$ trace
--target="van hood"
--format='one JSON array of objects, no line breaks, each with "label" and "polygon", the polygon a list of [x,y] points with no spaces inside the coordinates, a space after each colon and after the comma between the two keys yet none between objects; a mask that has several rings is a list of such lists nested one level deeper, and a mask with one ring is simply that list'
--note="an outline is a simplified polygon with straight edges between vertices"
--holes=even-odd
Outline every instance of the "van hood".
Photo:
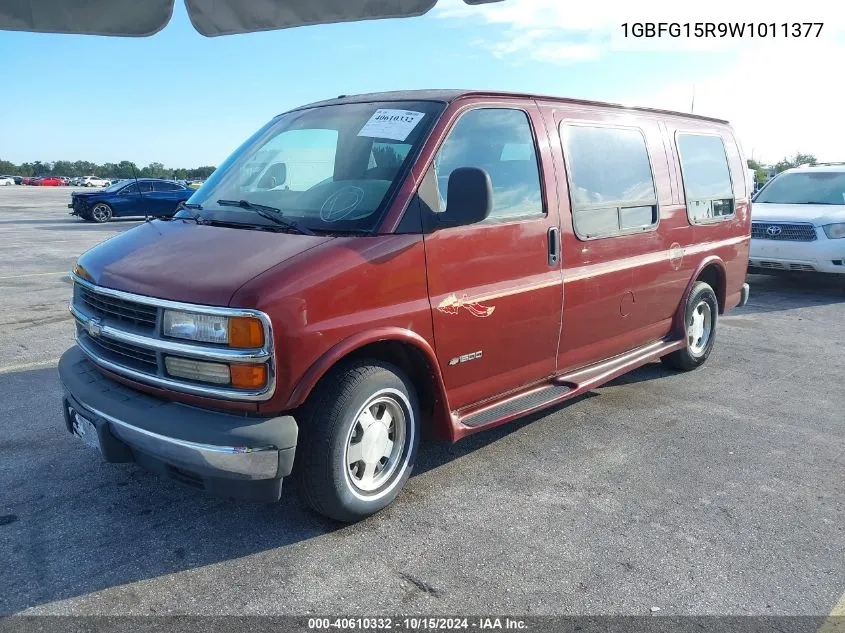
[{"label": "van hood", "polygon": [[811,223],[815,226],[821,226],[832,223],[845,222],[845,205],[782,204],[753,202],[752,207],[752,221],[777,222],[796,222]]},{"label": "van hood", "polygon": [[78,262],[82,275],[95,284],[114,289],[170,300],[219,306],[228,306],[235,292],[245,283],[270,268],[334,238],[202,225],[175,220],[147,222],[106,241],[83,254]]}]

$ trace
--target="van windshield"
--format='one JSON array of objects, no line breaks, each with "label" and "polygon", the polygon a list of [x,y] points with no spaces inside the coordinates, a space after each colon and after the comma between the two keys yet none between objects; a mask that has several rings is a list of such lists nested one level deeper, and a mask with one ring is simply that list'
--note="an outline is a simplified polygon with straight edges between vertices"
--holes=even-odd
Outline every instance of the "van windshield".
[{"label": "van windshield", "polygon": [[783,174],[777,177],[759,193],[754,201],[758,203],[845,205],[845,172],[820,171],[818,172],[803,172]]},{"label": "van windshield", "polygon": [[[317,107],[287,113],[276,118],[240,147],[189,200],[189,204],[201,204],[203,217],[212,220],[250,224],[267,224],[249,205],[261,205],[277,209],[285,219],[311,230],[331,232],[370,231],[376,227],[417,152],[444,106],[440,103],[406,101],[355,103]],[[231,201],[246,201],[239,207]]]}]

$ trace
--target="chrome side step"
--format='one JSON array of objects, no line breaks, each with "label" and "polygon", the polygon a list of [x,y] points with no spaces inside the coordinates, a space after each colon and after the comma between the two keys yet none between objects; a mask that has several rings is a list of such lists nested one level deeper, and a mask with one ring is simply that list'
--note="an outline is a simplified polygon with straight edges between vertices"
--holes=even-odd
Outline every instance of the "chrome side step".
[{"label": "chrome side step", "polygon": [[513,416],[531,410],[536,409],[560,399],[572,390],[573,386],[569,385],[548,385],[472,414],[461,419],[461,423],[470,427],[476,427],[483,426],[500,419]]}]

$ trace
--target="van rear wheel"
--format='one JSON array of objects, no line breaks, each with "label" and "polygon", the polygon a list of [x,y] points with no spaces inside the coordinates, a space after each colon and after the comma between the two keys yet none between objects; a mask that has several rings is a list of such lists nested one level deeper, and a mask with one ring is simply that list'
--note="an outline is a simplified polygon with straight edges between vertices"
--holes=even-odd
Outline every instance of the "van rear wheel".
[{"label": "van rear wheel", "polygon": [[304,497],[313,509],[336,520],[347,522],[357,521],[377,512],[393,501],[410,475],[415,461],[419,440],[419,405],[412,383],[394,366],[376,361],[359,361],[340,366],[323,378],[303,408],[295,463]]},{"label": "van rear wheel", "polygon": [[708,358],[712,350],[715,340],[718,311],[718,301],[714,291],[709,284],[700,281],[695,283],[689,296],[685,308],[684,327],[685,347],[661,358],[662,362],[668,367],[682,371],[690,371],[702,365]]}]

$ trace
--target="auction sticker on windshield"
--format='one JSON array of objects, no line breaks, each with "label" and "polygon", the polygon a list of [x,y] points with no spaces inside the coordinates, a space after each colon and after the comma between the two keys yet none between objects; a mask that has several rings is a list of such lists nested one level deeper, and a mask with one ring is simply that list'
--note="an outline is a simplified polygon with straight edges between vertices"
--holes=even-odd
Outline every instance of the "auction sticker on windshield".
[{"label": "auction sticker on windshield", "polygon": [[404,142],[425,114],[420,112],[390,109],[377,109],[361,130],[357,136],[363,137],[382,138],[400,141]]}]

